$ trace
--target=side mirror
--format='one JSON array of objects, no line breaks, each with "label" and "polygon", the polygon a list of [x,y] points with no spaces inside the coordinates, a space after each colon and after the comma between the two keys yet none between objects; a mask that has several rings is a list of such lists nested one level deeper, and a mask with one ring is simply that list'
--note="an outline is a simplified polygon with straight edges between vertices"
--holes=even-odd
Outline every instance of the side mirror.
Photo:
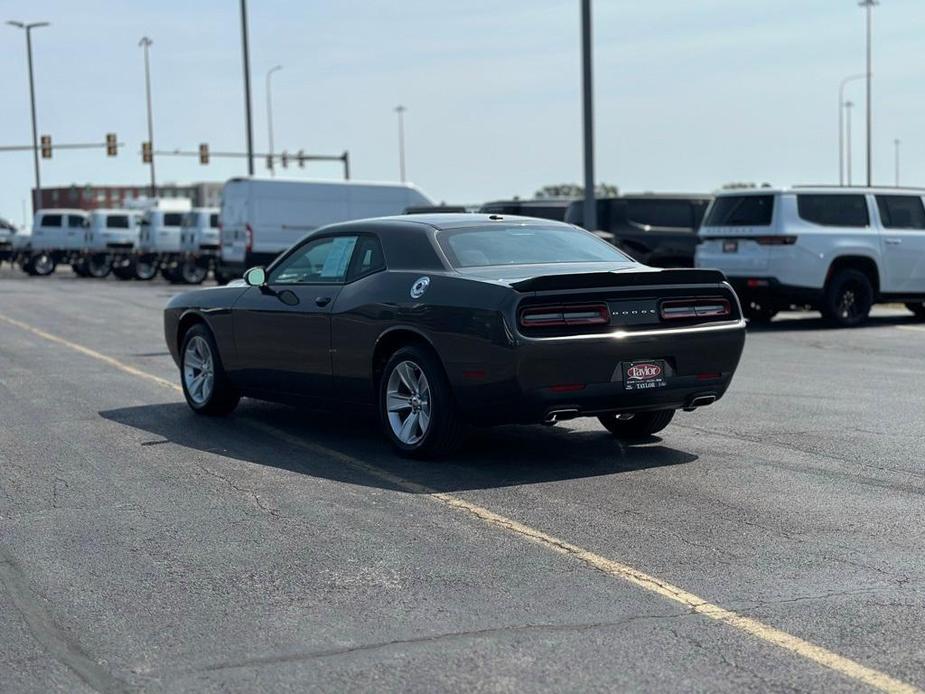
[{"label": "side mirror", "polygon": [[266,286],[266,280],[267,280],[265,267],[252,267],[245,272],[243,278],[247,285],[255,287],[262,287]]}]

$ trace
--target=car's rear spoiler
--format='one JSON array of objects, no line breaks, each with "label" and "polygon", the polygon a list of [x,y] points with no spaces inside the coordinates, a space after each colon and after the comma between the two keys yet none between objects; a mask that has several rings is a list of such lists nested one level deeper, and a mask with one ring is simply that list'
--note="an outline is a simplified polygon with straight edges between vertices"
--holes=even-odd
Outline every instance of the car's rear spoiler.
[{"label": "car's rear spoiler", "polygon": [[726,280],[722,271],[702,269],[671,269],[661,270],[653,269],[649,270],[614,272],[602,272],[550,275],[542,275],[513,282],[509,285],[518,292],[548,291],[603,287],[663,286],[676,285],[719,284]]}]

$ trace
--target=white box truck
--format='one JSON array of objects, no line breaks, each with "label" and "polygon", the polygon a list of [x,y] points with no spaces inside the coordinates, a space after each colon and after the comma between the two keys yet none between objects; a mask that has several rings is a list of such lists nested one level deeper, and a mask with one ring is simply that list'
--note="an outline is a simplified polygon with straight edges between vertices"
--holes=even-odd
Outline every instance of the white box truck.
[{"label": "white box truck", "polygon": [[409,207],[434,204],[412,184],[340,181],[313,181],[244,177],[229,179],[223,188],[220,218],[220,258],[215,270],[216,278],[220,283],[239,276],[250,266],[269,264],[273,259],[311,231],[328,224],[366,218],[401,214]]}]

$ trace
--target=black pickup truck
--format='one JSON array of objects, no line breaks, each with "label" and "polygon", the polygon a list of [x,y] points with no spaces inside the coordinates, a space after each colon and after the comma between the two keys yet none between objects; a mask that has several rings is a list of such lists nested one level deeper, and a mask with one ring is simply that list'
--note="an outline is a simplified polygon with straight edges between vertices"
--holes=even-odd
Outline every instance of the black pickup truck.
[{"label": "black pickup truck", "polygon": [[[644,264],[659,267],[693,267],[698,229],[712,197],[708,195],[664,194],[642,194],[597,199],[597,229],[589,229]],[[564,221],[583,227],[583,201],[579,200],[569,204]]]}]

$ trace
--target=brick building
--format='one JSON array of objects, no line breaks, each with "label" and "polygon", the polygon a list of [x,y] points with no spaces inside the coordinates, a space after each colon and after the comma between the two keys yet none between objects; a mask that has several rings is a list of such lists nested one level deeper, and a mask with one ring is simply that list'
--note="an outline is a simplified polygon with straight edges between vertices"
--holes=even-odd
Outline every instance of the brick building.
[{"label": "brick building", "polygon": [[[65,187],[46,187],[41,189],[40,208],[73,208],[91,210],[102,208],[117,208],[124,207],[128,201],[149,197],[149,185],[126,186],[116,185],[111,186],[86,184],[82,185],[73,184]],[[222,182],[200,182],[186,185],[166,184],[158,186],[158,196],[163,199],[171,199],[184,198],[189,199],[193,207],[220,207]]]}]

